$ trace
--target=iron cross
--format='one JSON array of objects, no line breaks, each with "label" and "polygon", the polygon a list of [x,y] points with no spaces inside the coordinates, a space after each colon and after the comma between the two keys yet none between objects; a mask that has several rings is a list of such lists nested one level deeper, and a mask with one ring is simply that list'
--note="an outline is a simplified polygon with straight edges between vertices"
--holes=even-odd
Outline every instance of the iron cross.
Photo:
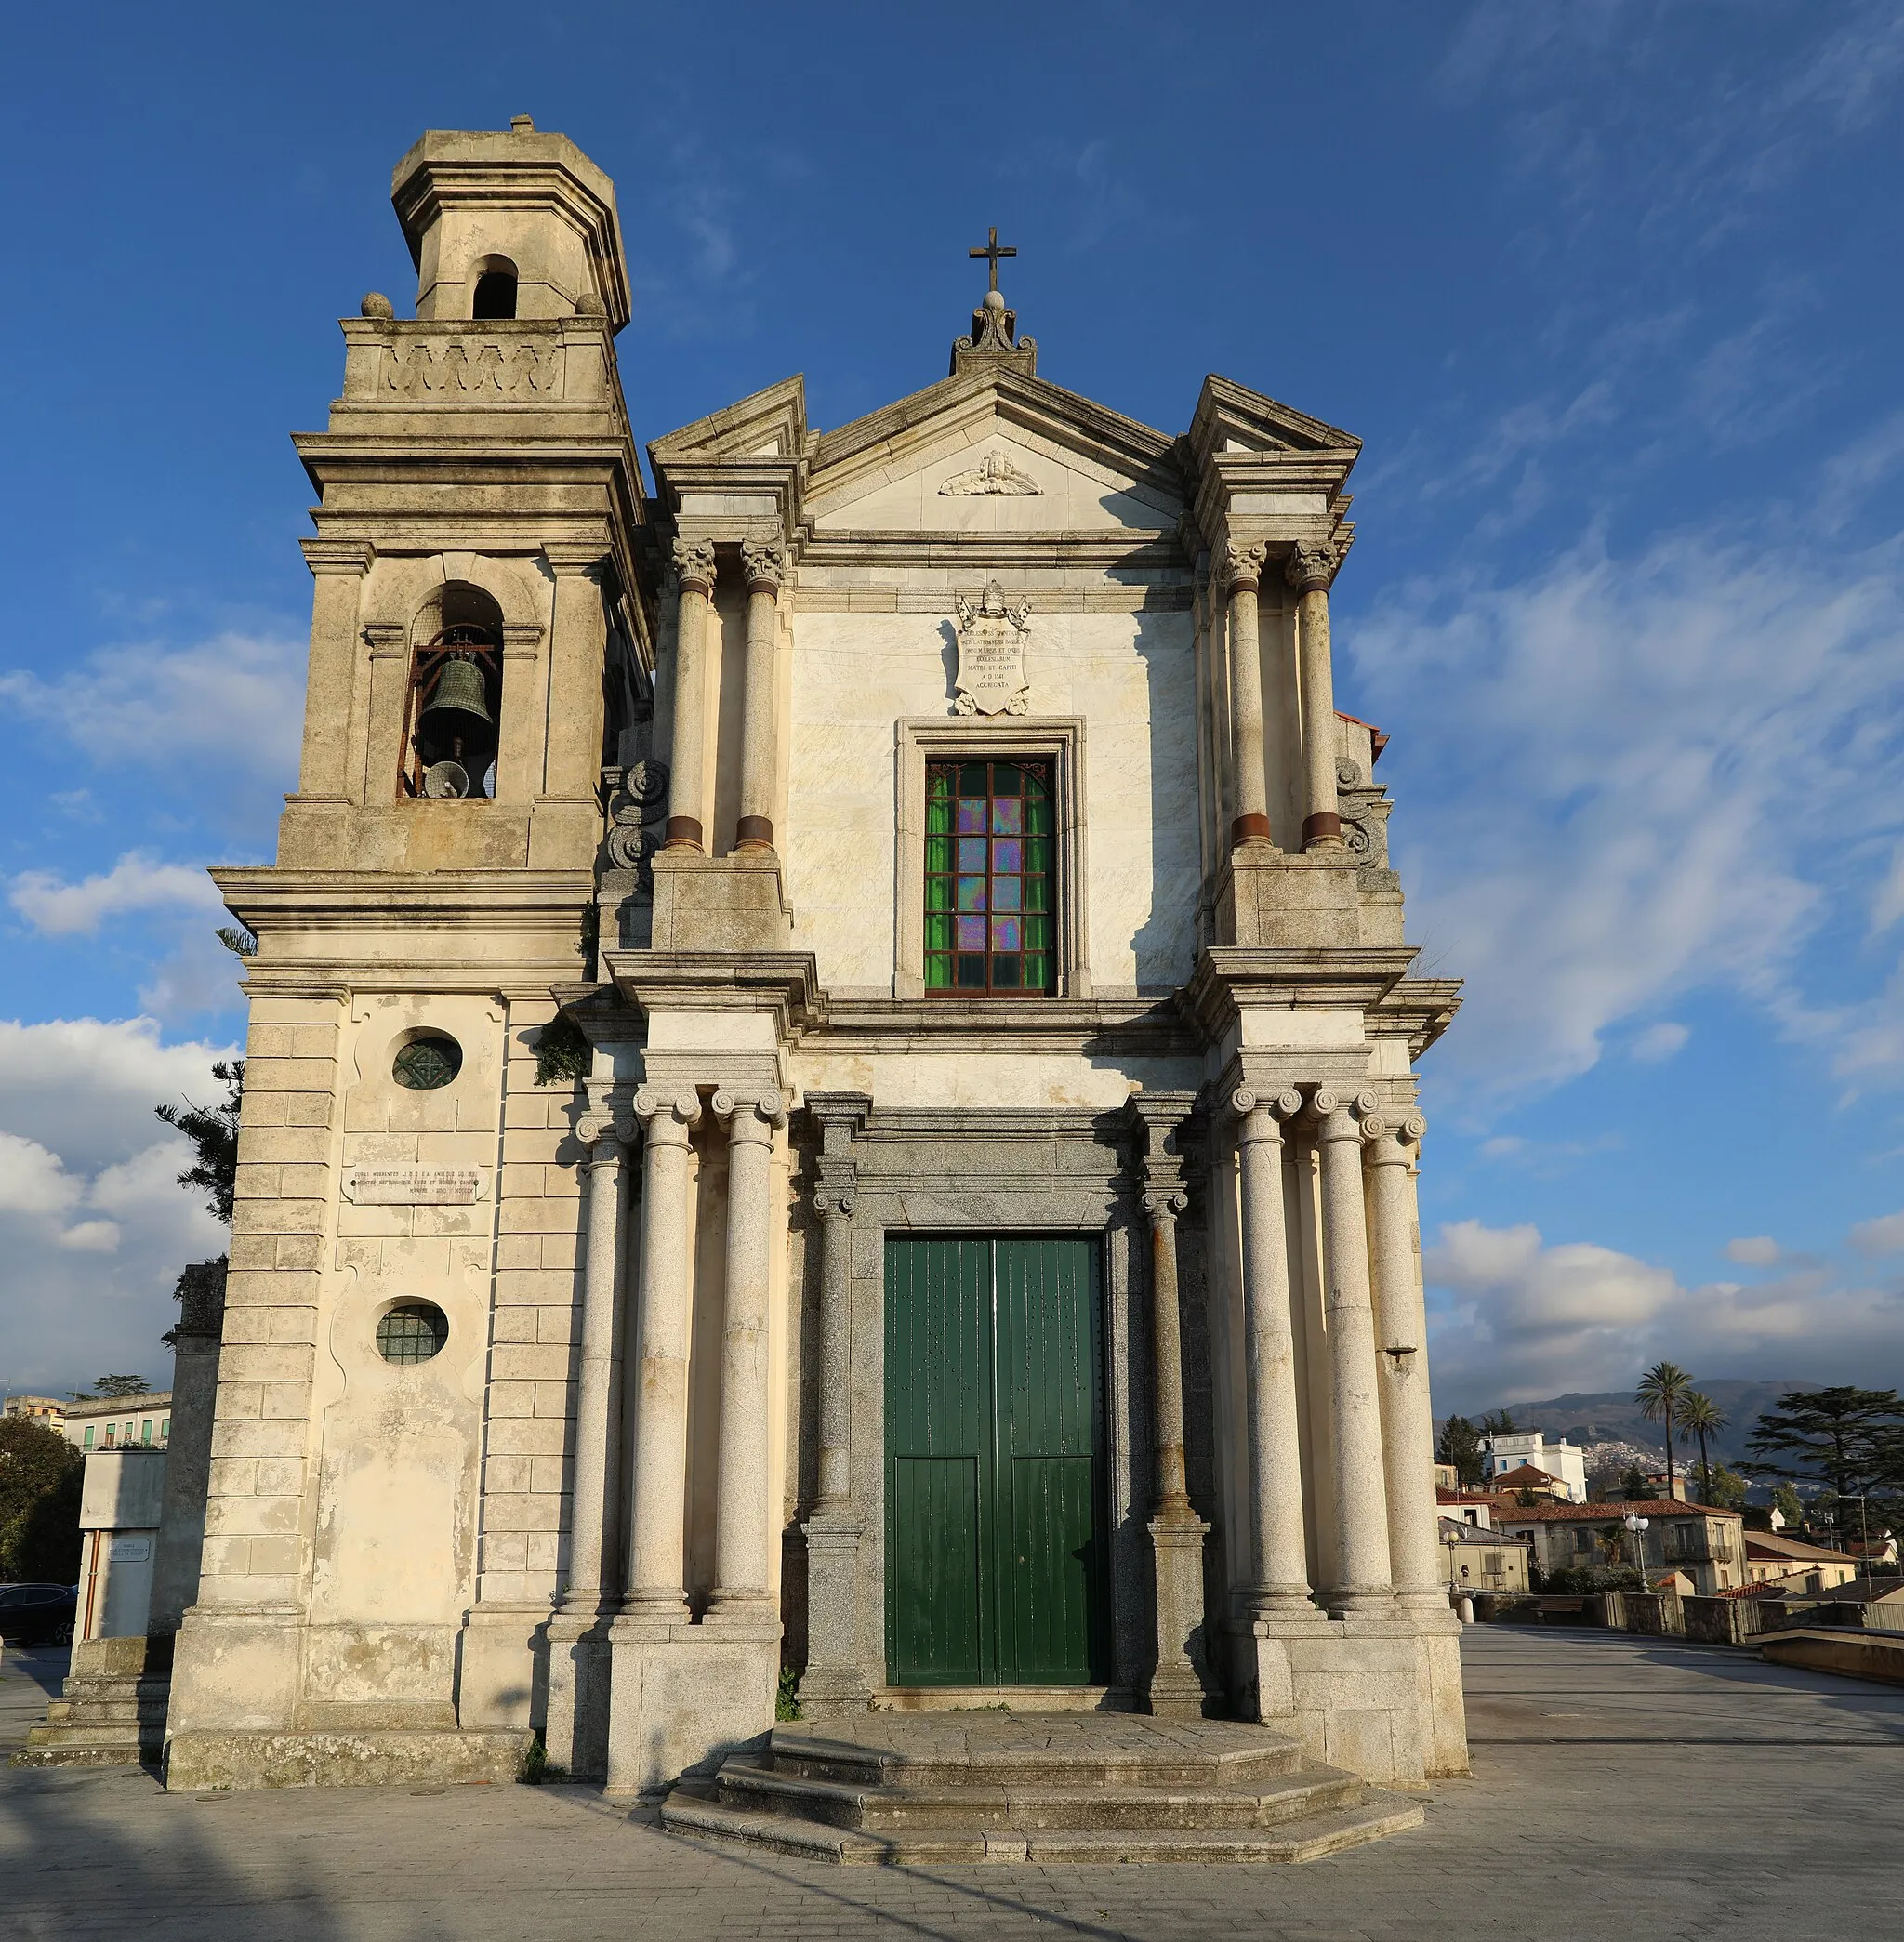
[{"label": "iron cross", "polygon": [[989,276],[988,289],[995,292],[998,288],[998,262],[1000,258],[1015,257],[1017,253],[1015,246],[999,246],[997,241],[997,227],[993,226],[988,229],[988,245],[970,249],[969,256],[973,258],[987,258]]}]

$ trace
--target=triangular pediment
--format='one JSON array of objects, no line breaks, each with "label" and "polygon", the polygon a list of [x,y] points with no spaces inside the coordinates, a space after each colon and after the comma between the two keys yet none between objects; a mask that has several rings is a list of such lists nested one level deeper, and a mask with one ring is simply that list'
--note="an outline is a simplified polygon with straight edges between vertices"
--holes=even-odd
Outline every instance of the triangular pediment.
[{"label": "triangular pediment", "polygon": [[1034,377],[1012,371],[967,369],[893,405],[820,436],[813,444],[804,509],[815,531],[1084,532],[1094,530],[1160,531],[1173,528],[1184,510],[1184,485],[1175,439]]},{"label": "triangular pediment", "polygon": [[799,459],[807,443],[803,375],[796,374],[716,412],[652,442],[647,450],[657,472],[682,462],[755,458]]},{"label": "triangular pediment", "polygon": [[1212,373],[1205,380],[1188,439],[1200,465],[1222,456],[1326,454],[1343,454],[1352,462],[1362,443],[1355,435]]}]

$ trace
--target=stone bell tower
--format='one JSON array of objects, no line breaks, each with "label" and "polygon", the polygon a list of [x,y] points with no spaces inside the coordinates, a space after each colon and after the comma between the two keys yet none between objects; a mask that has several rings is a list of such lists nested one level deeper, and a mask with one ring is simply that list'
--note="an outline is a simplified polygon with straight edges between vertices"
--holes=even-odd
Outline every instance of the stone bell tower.
[{"label": "stone bell tower", "polygon": [[272,867],[218,873],[230,906],[258,934],[228,1307],[199,1596],[182,1627],[169,1723],[174,1783],[339,1777],[366,1761],[387,1778],[412,1759],[467,1776],[514,1762],[529,1724],[533,1631],[549,1614],[560,1532],[548,1489],[562,1469],[579,1188],[575,1166],[557,1164],[572,1089],[536,1090],[537,1039],[560,988],[590,976],[602,768],[652,715],[653,632],[637,587],[648,514],[615,370],[614,335],[628,319],[628,280],[612,183],[573,143],[522,118],[506,132],[429,132],[397,165],[391,196],[419,273],[414,319],[375,293],[344,323],[345,378],[325,430],[295,440],[318,499],[305,552],[315,580],[301,763]]}]

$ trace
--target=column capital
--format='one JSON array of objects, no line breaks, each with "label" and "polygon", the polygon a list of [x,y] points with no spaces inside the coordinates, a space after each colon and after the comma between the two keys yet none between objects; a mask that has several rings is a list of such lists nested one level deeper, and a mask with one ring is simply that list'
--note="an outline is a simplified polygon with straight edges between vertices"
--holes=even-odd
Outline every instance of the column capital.
[{"label": "column capital", "polygon": [[377,558],[375,547],[368,541],[329,539],[308,536],[299,542],[308,566],[313,575],[347,574],[362,577]]},{"label": "column capital", "polygon": [[579,1142],[592,1149],[591,1161],[604,1161],[620,1156],[613,1149],[632,1143],[636,1130],[632,1102],[626,1089],[591,1081],[588,1086],[588,1105],[575,1123],[575,1135]]},{"label": "column capital", "polygon": [[1291,1088],[1266,1094],[1260,1094],[1249,1087],[1238,1087],[1231,1094],[1227,1103],[1228,1111],[1244,1125],[1241,1136],[1245,1139],[1280,1138],[1276,1121],[1294,1118],[1302,1109],[1302,1096]]},{"label": "column capital", "polygon": [[540,549],[552,573],[559,576],[585,576],[608,563],[609,555],[600,541],[571,542],[547,541]]},{"label": "column capital", "polygon": [[1368,1143],[1368,1164],[1408,1166],[1413,1161],[1409,1149],[1419,1144],[1427,1129],[1425,1120],[1420,1114],[1411,1112],[1402,1116],[1372,1112],[1361,1116],[1360,1130]]},{"label": "column capital", "polygon": [[774,1131],[786,1126],[787,1117],[784,1100],[778,1091],[771,1090],[745,1097],[724,1090],[716,1092],[710,1103],[715,1116],[729,1122],[730,1138],[763,1143],[771,1143]]},{"label": "column capital", "polygon": [[787,559],[786,546],[776,541],[758,541],[744,538],[740,548],[744,576],[748,592],[767,591],[776,596],[787,572]]},{"label": "column capital", "polygon": [[824,1182],[814,1189],[813,1203],[815,1211],[823,1221],[835,1220],[851,1220],[856,1211],[856,1195],[849,1188],[842,1188],[834,1183]]},{"label": "column capital", "polygon": [[1176,1219],[1188,1206],[1188,1194],[1175,1185],[1166,1187],[1161,1184],[1143,1194],[1140,1204],[1154,1229],[1174,1224]]},{"label": "column capital", "polygon": [[1326,1085],[1316,1089],[1310,1098],[1310,1111],[1320,1126],[1320,1137],[1332,1140],[1344,1139],[1360,1140],[1363,1130],[1361,1122],[1377,1114],[1380,1103],[1372,1091],[1364,1090],[1348,1097]]},{"label": "column capital", "polygon": [[681,590],[710,595],[716,583],[717,568],[714,544],[709,538],[692,541],[677,537],[671,544],[670,561]]},{"label": "column capital", "polygon": [[1267,556],[1267,548],[1265,544],[1241,544],[1233,540],[1227,543],[1216,557],[1215,567],[1217,577],[1227,591],[1256,591],[1260,586]]},{"label": "column capital", "polygon": [[686,1145],[689,1129],[700,1119],[700,1103],[694,1092],[684,1090],[668,1095],[643,1087],[634,1096],[633,1110],[650,1142]]},{"label": "column capital", "polygon": [[1298,542],[1290,548],[1284,568],[1284,576],[1289,585],[1302,594],[1328,590],[1342,559],[1342,550],[1331,543],[1316,544]]}]

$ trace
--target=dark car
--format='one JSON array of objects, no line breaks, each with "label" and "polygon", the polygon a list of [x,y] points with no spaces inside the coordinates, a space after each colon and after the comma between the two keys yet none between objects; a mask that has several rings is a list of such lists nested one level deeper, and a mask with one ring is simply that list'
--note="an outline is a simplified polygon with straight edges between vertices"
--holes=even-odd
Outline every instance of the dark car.
[{"label": "dark car", "polygon": [[70,1644],[73,1636],[77,1598],[76,1587],[33,1583],[0,1585],[0,1638],[10,1644]]}]

